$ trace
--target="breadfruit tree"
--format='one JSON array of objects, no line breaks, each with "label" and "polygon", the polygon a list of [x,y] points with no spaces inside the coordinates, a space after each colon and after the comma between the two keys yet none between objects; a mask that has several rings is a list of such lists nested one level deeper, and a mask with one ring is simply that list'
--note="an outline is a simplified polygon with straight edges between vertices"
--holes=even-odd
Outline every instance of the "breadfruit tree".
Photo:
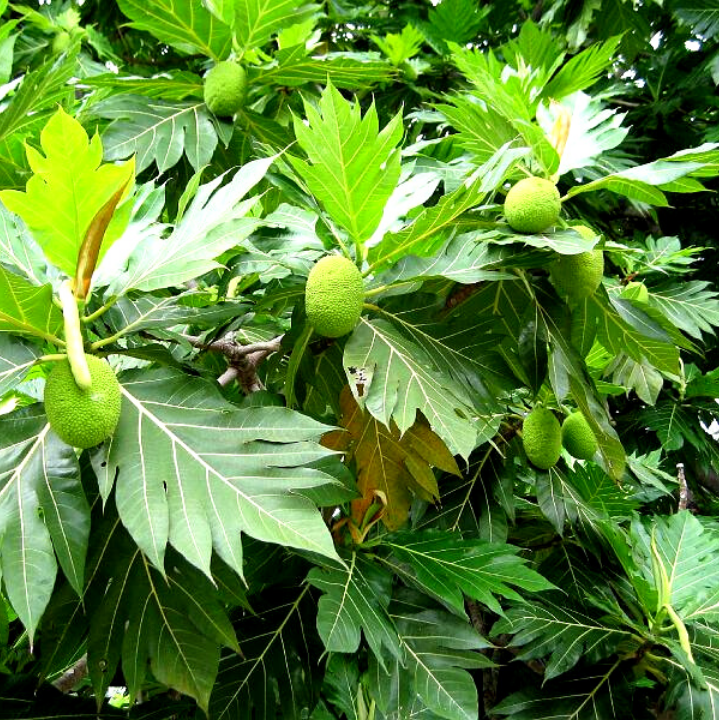
[{"label": "breadfruit tree", "polygon": [[19,718],[122,718],[376,720],[709,718],[719,703],[719,454],[713,434],[719,389],[715,239],[719,166],[719,18],[712,2],[680,0],[425,1],[163,0],[0,2],[0,517],[0,716]]}]

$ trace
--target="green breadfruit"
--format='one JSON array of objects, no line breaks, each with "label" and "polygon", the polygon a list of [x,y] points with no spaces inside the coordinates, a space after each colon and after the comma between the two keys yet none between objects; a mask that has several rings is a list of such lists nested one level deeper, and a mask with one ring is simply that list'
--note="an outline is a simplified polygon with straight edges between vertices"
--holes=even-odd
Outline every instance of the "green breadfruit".
[{"label": "green breadfruit", "polygon": [[598,449],[598,444],[595,435],[583,414],[579,411],[575,411],[565,418],[562,424],[561,430],[562,434],[562,444],[569,454],[578,459],[583,459],[587,460],[592,458]]},{"label": "green breadfruit", "polygon": [[551,410],[539,407],[532,410],[524,420],[522,437],[524,450],[529,460],[537,467],[545,470],[550,468],[556,464],[560,457],[562,441],[561,430],[559,422]]},{"label": "green breadfruit", "polygon": [[69,33],[65,31],[61,31],[54,36],[52,43],[52,50],[53,54],[60,54],[64,52],[69,46],[71,41],[71,37]]},{"label": "green breadfruit", "polygon": [[241,66],[231,61],[224,61],[215,65],[207,74],[204,81],[204,100],[209,110],[219,117],[229,117],[233,115],[243,106],[246,94],[247,80],[245,71]]},{"label": "green breadfruit", "polygon": [[309,321],[317,333],[323,336],[333,338],[340,337],[352,331],[360,318],[364,299],[364,287],[362,275],[355,264],[344,256],[330,255],[319,260],[310,272],[305,291],[306,310]]},{"label": "green breadfruit", "polygon": [[557,222],[561,209],[560,196],[555,184],[548,180],[537,177],[530,177],[521,180],[510,189],[506,197],[504,205],[504,214],[508,223],[515,231],[525,233],[537,233],[542,232]]},{"label": "green breadfruit", "polygon": [[77,386],[68,360],[57,362],[47,377],[44,394],[45,411],[51,427],[62,440],[71,446],[86,449],[96,446],[112,435],[119,421],[121,404],[121,389],[113,370],[107,362],[95,356],[87,355],[87,361],[92,381],[91,387],[84,391]]},{"label": "green breadfruit", "polygon": [[[594,248],[593,250],[573,255],[559,255],[550,268],[550,277],[559,291],[573,301],[583,300],[594,293],[601,283],[604,269],[604,261],[602,249]],[[579,225],[572,228],[586,239],[593,239],[598,234],[586,226]]]}]

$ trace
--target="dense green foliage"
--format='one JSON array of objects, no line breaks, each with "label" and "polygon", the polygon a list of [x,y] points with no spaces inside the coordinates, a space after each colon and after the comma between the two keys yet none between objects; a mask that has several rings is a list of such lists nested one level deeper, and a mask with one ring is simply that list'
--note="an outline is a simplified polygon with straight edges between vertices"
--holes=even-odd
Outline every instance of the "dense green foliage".
[{"label": "dense green foliage", "polygon": [[[719,387],[719,299],[714,284],[719,163],[719,13],[713,0],[410,0],[91,0],[14,4],[0,4],[0,718],[379,720],[507,718],[511,720],[696,720],[714,717],[719,701],[719,449],[713,436]],[[63,371],[69,400],[75,390],[65,358],[81,356],[84,351],[118,378],[122,398],[117,425],[102,444],[65,434],[41,400]],[[511,187],[538,177],[554,198],[538,226],[512,222]],[[561,417],[581,419],[582,447],[561,448]],[[66,296],[81,314],[82,338],[65,336]],[[311,270],[340,261],[350,281],[338,283]]]}]

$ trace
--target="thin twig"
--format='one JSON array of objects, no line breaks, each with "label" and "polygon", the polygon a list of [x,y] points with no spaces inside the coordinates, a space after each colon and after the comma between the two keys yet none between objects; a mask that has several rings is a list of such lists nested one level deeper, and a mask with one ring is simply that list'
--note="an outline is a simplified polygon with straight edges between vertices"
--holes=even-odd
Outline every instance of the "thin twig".
[{"label": "thin twig", "polygon": [[683,463],[677,463],[677,474],[679,485],[679,500],[678,509],[679,511],[686,510],[688,505],[689,493]]},{"label": "thin twig", "polygon": [[[483,709],[483,718],[490,718],[491,709],[496,705],[499,679],[498,667],[484,668],[481,673],[482,681]],[[487,624],[480,605],[476,601],[466,598],[466,604],[472,627],[483,637],[488,634]],[[496,663],[499,659],[498,654],[500,649],[491,647],[480,651],[490,659]]]},{"label": "thin twig", "polygon": [[225,371],[218,379],[217,381],[220,386],[225,387],[231,384],[235,380],[239,377],[240,371],[236,366],[230,365]]},{"label": "thin twig", "polygon": [[244,345],[237,342],[230,336],[207,343],[203,342],[199,336],[183,335],[181,336],[194,347],[224,354],[231,361],[259,352],[262,352],[268,355],[279,350],[283,336],[276,337],[269,341],[265,341]]},{"label": "thin twig", "polygon": [[88,674],[87,656],[86,654],[77,660],[75,664],[53,682],[53,686],[57,689],[66,694],[75,688]]}]

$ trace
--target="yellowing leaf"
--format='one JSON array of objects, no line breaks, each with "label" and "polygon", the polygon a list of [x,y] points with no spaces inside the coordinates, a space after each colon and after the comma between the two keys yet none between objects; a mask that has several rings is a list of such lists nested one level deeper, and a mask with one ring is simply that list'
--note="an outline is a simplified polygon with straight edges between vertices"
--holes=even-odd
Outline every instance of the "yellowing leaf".
[{"label": "yellowing leaf", "polygon": [[[25,191],[7,190],[0,192],[0,199],[9,210],[22,218],[50,261],[69,276],[74,276],[82,242],[94,218],[115,194],[125,186],[129,187],[134,176],[134,158],[120,165],[101,164],[103,151],[100,137],[96,134],[90,141],[81,124],[60,109],[42,130],[40,140],[43,153],[31,147],[26,147],[28,161],[34,174],[27,183]],[[127,212],[115,213],[107,228],[98,259],[121,234],[128,219]]]},{"label": "yellowing leaf", "polygon": [[386,505],[382,519],[385,526],[392,531],[406,523],[413,495],[430,502],[439,499],[439,491],[432,467],[458,475],[459,470],[452,455],[443,442],[431,430],[421,416],[402,436],[393,421],[389,428],[361,409],[354,398],[350,388],[346,386],[339,397],[342,413],[340,424],[348,432],[334,431],[325,435],[322,442],[325,446],[346,452],[346,463],[356,462],[358,483],[362,497],[352,502],[352,520],[360,527],[368,509],[376,499],[376,494],[385,499]]}]

